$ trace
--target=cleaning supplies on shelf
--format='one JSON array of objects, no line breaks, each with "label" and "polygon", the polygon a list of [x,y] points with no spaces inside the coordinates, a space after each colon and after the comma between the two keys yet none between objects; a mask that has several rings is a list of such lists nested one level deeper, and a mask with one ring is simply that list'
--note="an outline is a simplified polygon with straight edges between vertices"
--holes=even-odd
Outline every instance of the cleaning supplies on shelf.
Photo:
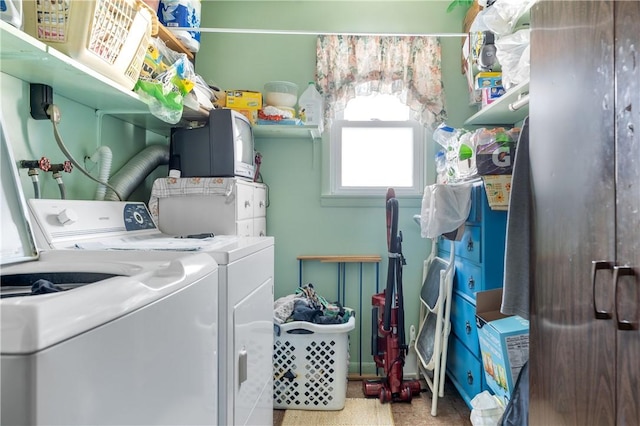
[{"label": "cleaning supplies on shelf", "polygon": [[305,125],[309,125],[318,126],[321,132],[323,128],[323,97],[317,90],[314,82],[309,82],[307,89],[301,94],[298,100],[298,116]]}]

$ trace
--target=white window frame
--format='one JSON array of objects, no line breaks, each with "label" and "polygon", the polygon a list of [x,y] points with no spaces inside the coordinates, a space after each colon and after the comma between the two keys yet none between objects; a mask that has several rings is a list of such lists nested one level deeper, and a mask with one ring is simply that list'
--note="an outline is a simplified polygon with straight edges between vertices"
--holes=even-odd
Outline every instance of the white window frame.
[{"label": "white window frame", "polygon": [[331,196],[340,197],[378,197],[386,195],[387,187],[343,186],[341,181],[342,171],[342,129],[347,128],[387,128],[391,127],[404,128],[412,128],[414,133],[413,148],[413,185],[409,187],[393,187],[397,196],[406,196],[421,197],[424,191],[426,170],[424,128],[416,120],[396,121],[386,121],[382,120],[362,121],[337,120],[332,123],[330,138],[329,190]]}]

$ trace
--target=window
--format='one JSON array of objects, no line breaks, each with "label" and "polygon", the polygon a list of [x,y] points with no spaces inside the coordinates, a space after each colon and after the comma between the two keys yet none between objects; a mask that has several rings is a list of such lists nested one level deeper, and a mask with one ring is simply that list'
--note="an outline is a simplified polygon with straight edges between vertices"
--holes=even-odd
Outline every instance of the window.
[{"label": "window", "polygon": [[419,123],[409,118],[409,108],[392,95],[370,95],[357,97],[349,101],[344,112],[344,119],[333,122],[330,138],[330,186],[332,195],[373,196],[384,195],[389,187],[393,187],[397,195],[422,195],[425,183],[425,167],[423,129]]}]

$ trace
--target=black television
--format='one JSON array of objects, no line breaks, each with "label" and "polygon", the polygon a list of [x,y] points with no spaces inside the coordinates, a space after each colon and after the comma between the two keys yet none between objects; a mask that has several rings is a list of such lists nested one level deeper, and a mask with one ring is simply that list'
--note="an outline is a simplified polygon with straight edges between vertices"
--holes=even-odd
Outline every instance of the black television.
[{"label": "black television", "polygon": [[253,129],[248,119],[240,113],[231,109],[212,109],[207,122],[204,126],[195,128],[172,128],[170,147],[170,167],[179,169],[182,177],[240,177],[245,179],[254,180],[255,170],[255,157]]}]

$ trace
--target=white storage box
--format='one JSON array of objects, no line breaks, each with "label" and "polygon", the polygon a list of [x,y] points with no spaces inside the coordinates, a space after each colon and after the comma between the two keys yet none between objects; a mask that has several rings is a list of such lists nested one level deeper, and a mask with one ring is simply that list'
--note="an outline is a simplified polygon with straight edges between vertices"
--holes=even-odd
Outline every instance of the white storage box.
[{"label": "white storage box", "polygon": [[137,82],[152,33],[157,32],[158,26],[157,17],[146,4],[139,0],[67,0],[61,1],[23,0],[25,32],[92,69],[108,77],[131,91]]},{"label": "white storage box", "polygon": [[355,328],[355,316],[352,315],[347,323],[332,325],[323,325],[300,321],[290,322],[275,327],[279,330],[274,337],[274,409],[325,410],[340,410],[344,408],[346,397],[349,356],[349,341],[348,332]]}]

